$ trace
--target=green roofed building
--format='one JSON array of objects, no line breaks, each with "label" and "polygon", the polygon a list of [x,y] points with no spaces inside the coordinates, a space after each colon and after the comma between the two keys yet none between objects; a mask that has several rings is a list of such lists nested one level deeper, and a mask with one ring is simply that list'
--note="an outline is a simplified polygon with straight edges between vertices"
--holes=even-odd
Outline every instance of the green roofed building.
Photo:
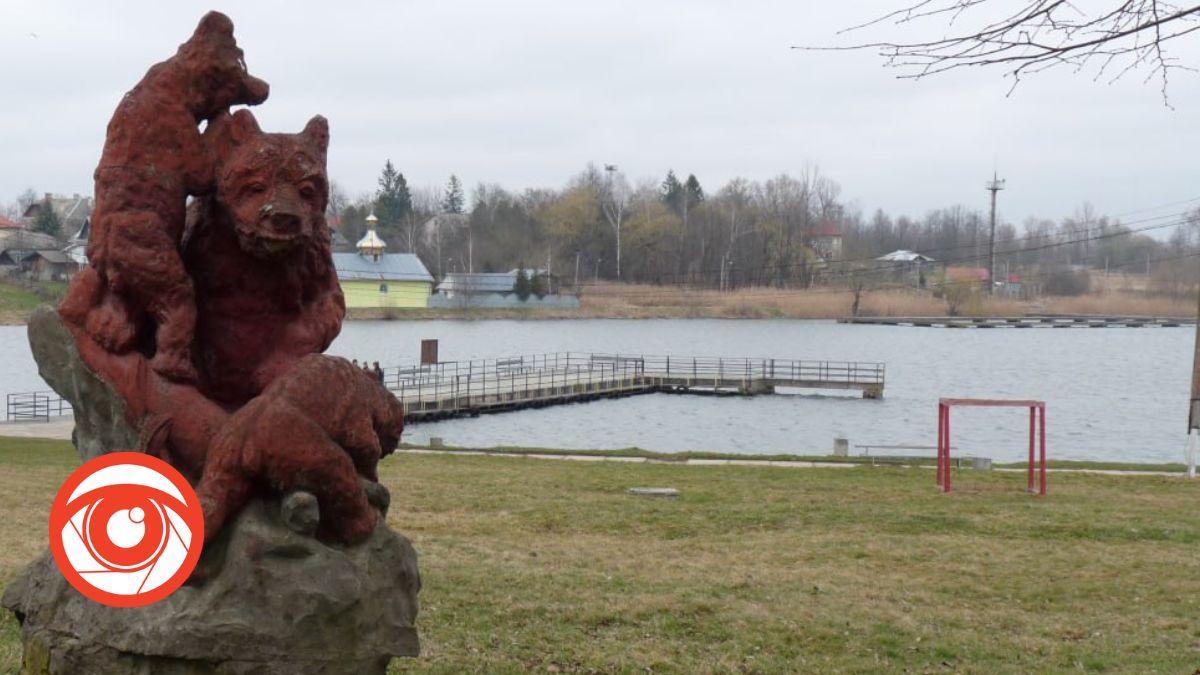
[{"label": "green roofed building", "polygon": [[356,245],[357,253],[333,253],[333,259],[347,308],[407,308],[426,307],[434,280],[416,254],[400,253],[385,253],[386,244],[375,232],[376,217],[372,214],[367,220],[369,231]]}]

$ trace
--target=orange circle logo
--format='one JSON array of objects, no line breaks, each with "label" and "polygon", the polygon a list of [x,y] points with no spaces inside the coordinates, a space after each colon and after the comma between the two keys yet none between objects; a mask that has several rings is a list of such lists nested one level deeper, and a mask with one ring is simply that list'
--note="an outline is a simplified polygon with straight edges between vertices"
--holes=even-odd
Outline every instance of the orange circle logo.
[{"label": "orange circle logo", "polygon": [[91,460],[72,473],[57,493],[50,512],[49,537],[52,553],[63,576],[83,595],[105,605],[128,608],[151,604],[174,592],[189,576],[197,563],[203,544],[203,513],[194,490],[176,469],[163,461],[141,452],[116,452]]}]

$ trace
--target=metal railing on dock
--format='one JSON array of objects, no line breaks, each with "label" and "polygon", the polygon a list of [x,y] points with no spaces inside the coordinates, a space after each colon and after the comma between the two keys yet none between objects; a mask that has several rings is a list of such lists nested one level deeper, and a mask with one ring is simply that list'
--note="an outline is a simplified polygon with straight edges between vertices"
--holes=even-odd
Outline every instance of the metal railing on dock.
[{"label": "metal railing on dock", "polygon": [[73,412],[70,403],[60,397],[56,392],[50,391],[11,393],[6,395],[6,419],[10,421],[47,421],[51,418],[69,415]]},{"label": "metal railing on dock", "polygon": [[[885,367],[883,363],[752,358],[695,357],[559,352],[497,358],[395,366],[384,369],[384,385],[399,398],[410,421],[546,406],[570,402],[659,392],[751,395],[772,393],[778,388],[859,390],[864,398],[881,398],[885,383]],[[43,420],[72,413],[70,404],[53,392],[8,393],[7,420]]]},{"label": "metal railing on dock", "polygon": [[839,319],[838,323],[875,325],[962,328],[1094,328],[1117,327],[1131,328],[1152,327],[1177,327],[1196,324],[1195,318],[1113,315],[1037,314],[1039,315],[972,317],[968,316],[884,317],[850,317]]},{"label": "metal railing on dock", "polygon": [[885,364],[869,362],[818,361],[757,358],[690,357],[558,352],[554,353],[478,360],[445,362],[385,369],[385,384],[401,400],[409,418],[415,420],[543,406],[595,398],[623,396],[660,391],[700,393],[758,394],[775,392],[776,387],[859,390],[865,398],[881,398],[884,389]]}]

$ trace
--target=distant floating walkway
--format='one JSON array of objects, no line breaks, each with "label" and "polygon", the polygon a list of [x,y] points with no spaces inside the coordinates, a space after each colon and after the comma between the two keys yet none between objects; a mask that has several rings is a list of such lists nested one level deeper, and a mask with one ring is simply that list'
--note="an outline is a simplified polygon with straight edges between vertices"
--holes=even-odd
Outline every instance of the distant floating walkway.
[{"label": "distant floating walkway", "polygon": [[462,362],[447,362],[385,369],[385,384],[404,405],[406,417],[413,421],[508,411],[604,398],[612,398],[659,392],[722,395],[752,395],[773,393],[779,388],[861,391],[862,398],[879,398],[883,396],[885,368],[883,363],[792,360],[761,358],[714,358],[612,354],[556,353]]},{"label": "distant floating walkway", "polygon": [[1146,316],[1119,316],[1044,314],[1040,315],[989,317],[851,317],[839,319],[838,323],[901,326],[961,328],[1095,328],[1118,327],[1132,328],[1151,327],[1177,327],[1195,324],[1195,319]]}]

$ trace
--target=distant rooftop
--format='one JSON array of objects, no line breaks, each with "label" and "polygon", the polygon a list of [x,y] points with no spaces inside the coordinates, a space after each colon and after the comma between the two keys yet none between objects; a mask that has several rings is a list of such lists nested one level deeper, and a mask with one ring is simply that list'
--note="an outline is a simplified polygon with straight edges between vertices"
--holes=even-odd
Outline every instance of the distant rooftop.
[{"label": "distant rooftop", "polygon": [[333,259],[339,280],[415,281],[433,283],[433,278],[417,256],[410,253],[384,253],[377,256],[365,256],[358,253],[333,253]]},{"label": "distant rooftop", "polygon": [[824,219],[809,231],[809,236],[816,237],[829,237],[833,238],[843,236],[840,229],[832,220]]},{"label": "distant rooftop", "polygon": [[875,260],[889,262],[937,262],[933,258],[908,250],[900,249],[876,258]]},{"label": "distant rooftop", "polygon": [[515,271],[506,273],[448,273],[438,287],[439,291],[447,291],[465,293],[508,293],[513,291],[515,280]]}]

